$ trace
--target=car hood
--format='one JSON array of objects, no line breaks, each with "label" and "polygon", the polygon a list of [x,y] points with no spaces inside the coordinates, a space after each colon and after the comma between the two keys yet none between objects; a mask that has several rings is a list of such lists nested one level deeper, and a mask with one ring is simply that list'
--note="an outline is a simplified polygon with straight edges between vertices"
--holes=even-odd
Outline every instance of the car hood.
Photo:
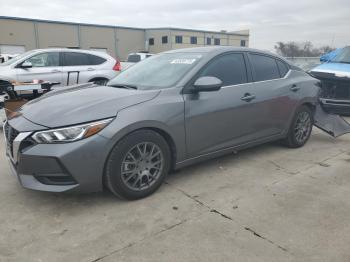
[{"label": "car hood", "polygon": [[31,101],[26,104],[19,110],[23,117],[36,124],[51,128],[73,125],[116,116],[119,111],[130,106],[151,100],[157,96],[160,92],[159,90],[153,90],[147,91],[123,89],[97,85],[91,83],[65,88],[59,88],[44,95],[37,99]]},{"label": "car hood", "polygon": [[329,63],[325,63],[318,66],[311,70],[311,73],[325,73],[332,74],[336,77],[343,77],[350,78],[350,64],[340,63],[335,63],[331,62]]}]

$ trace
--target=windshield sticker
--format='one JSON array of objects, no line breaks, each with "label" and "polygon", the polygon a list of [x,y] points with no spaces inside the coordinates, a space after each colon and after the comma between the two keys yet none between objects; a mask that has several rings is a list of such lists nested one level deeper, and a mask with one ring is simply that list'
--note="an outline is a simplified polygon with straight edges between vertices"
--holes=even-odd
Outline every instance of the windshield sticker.
[{"label": "windshield sticker", "polygon": [[169,63],[174,64],[189,64],[189,65],[194,63],[196,60],[197,59],[175,59],[173,60]]}]

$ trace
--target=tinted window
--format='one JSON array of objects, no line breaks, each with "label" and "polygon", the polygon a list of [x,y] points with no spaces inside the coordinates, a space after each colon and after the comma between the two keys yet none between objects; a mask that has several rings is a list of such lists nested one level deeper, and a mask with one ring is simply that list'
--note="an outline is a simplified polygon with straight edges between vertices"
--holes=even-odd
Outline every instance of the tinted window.
[{"label": "tinted window", "polygon": [[154,38],[150,38],[149,41],[149,45],[153,46],[154,44]]},{"label": "tinted window", "polygon": [[128,62],[136,63],[140,61],[141,61],[141,56],[136,54],[134,55],[129,55],[127,61]]},{"label": "tinted window", "polygon": [[211,38],[209,37],[208,36],[206,41],[207,45],[211,45]]},{"label": "tinted window", "polygon": [[287,64],[279,60],[276,60],[277,62],[278,67],[280,74],[281,77],[283,77],[288,73],[289,69],[290,68],[286,65]]},{"label": "tinted window", "polygon": [[248,82],[247,81],[247,75],[245,63],[244,58],[242,54],[227,54],[213,60],[201,73],[200,76],[213,76],[218,78],[222,81],[224,86],[234,85]]},{"label": "tinted window", "polygon": [[168,36],[163,36],[162,39],[162,43],[164,44],[168,43]]},{"label": "tinted window", "polygon": [[280,78],[280,77],[276,61],[275,59],[267,56],[259,55],[255,54],[251,54],[250,56],[250,60],[252,64],[254,73],[254,80],[257,81],[262,81],[276,79]]},{"label": "tinted window", "polygon": [[33,67],[52,67],[59,66],[59,53],[57,52],[49,52],[47,53],[43,53],[35,55],[26,60],[27,61],[31,63]]},{"label": "tinted window", "polygon": [[105,62],[107,60],[103,58],[98,56],[92,55],[88,55],[89,61],[91,66],[92,65],[99,65]]},{"label": "tinted window", "polygon": [[183,42],[183,37],[181,36],[176,36],[175,38],[175,42],[178,44],[182,44]]},{"label": "tinted window", "polygon": [[81,53],[68,52],[64,53],[64,66],[75,66],[90,65],[89,56],[89,55],[82,53]]},{"label": "tinted window", "polygon": [[191,40],[191,44],[197,44],[197,37],[191,37],[190,42]]}]

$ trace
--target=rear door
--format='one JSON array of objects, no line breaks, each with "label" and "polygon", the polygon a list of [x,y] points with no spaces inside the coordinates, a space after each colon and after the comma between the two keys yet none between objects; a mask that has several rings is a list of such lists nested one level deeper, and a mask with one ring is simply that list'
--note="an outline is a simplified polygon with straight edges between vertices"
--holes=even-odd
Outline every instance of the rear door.
[{"label": "rear door", "polygon": [[256,124],[263,130],[262,136],[274,136],[282,133],[287,129],[287,125],[292,117],[298,102],[299,88],[294,79],[289,77],[290,70],[288,65],[284,62],[275,57],[259,53],[249,53],[249,59],[252,71],[253,79],[254,83],[251,88],[251,92],[256,98],[255,103],[257,103],[261,111],[261,117]]},{"label": "rear door", "polygon": [[31,82],[34,80],[41,80],[45,81],[58,82],[62,84],[63,79],[62,78],[62,68],[60,65],[60,57],[59,52],[45,52],[37,54],[32,56],[23,62],[29,62],[32,64],[32,68],[20,68],[20,64],[16,69],[17,77],[18,81],[23,82]]},{"label": "rear door", "polygon": [[95,75],[99,65],[105,62],[107,60],[98,56],[97,56],[79,52],[63,52],[63,76],[67,85],[70,85],[89,82]]}]

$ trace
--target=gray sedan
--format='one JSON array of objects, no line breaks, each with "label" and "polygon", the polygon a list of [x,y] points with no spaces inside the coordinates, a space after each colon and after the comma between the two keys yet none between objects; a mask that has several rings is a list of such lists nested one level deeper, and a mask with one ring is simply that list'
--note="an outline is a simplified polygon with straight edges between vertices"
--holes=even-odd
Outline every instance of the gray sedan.
[{"label": "gray sedan", "polygon": [[269,53],[246,48],[218,47],[207,47],[172,51],[156,55],[141,62],[117,76],[105,86],[98,86],[92,83],[53,91],[24,105],[20,110],[12,114],[4,128],[11,168],[24,188],[55,192],[69,191],[94,192],[102,190],[105,186],[116,195],[128,199],[138,199],[150,195],[160,187],[169,171],[187,166],[194,163],[264,143],[279,140],[292,149],[301,147],[308,141],[313,127],[315,110],[318,103],[318,81],[281,58]]}]

